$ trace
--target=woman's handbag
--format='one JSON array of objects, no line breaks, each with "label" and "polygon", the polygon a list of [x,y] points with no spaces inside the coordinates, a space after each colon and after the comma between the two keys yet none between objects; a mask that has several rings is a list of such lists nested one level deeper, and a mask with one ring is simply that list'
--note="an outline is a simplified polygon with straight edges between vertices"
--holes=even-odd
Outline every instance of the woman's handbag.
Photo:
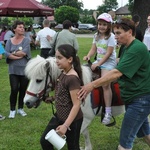
[{"label": "woman's handbag", "polygon": [[51,57],[55,56],[55,48],[57,41],[57,39],[59,32],[58,32],[55,39],[54,43],[50,51],[49,52],[49,56],[53,56]]}]

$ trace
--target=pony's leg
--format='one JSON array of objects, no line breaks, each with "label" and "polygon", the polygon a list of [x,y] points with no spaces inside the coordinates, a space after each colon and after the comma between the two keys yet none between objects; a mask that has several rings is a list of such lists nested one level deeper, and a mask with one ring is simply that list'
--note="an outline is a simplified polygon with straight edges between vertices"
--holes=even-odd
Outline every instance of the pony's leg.
[{"label": "pony's leg", "polygon": [[85,150],[92,150],[92,145],[90,139],[88,128],[85,128],[82,133],[84,137],[85,143]]},{"label": "pony's leg", "polygon": [[87,129],[92,120],[94,119],[95,115],[91,106],[91,97],[92,96],[88,95],[85,101],[85,104],[83,105],[81,105],[82,113],[83,111],[83,116],[84,116],[82,125],[81,129],[81,133],[83,134],[85,142],[85,150],[92,150],[92,145],[91,143],[89,134],[88,129]]},{"label": "pony's leg", "polygon": [[84,117],[81,129],[81,133],[83,136],[84,137],[85,149],[80,149],[83,150],[92,150],[92,145],[90,139],[89,130],[88,132],[88,127],[92,120],[93,120],[94,116],[91,118],[85,118],[85,115]]}]

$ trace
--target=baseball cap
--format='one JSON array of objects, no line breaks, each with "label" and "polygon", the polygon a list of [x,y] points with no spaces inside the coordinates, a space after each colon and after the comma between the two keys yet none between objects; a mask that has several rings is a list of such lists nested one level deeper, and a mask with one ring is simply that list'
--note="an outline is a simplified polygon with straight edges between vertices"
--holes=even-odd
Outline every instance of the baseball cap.
[{"label": "baseball cap", "polygon": [[108,22],[113,22],[111,15],[107,13],[102,13],[102,14],[98,16],[97,20],[101,20],[100,19],[105,21]]}]

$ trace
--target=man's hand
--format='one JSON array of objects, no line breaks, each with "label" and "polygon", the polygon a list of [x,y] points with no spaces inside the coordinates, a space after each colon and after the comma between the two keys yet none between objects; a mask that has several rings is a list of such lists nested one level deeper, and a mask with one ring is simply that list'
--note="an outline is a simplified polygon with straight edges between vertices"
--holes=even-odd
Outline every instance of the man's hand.
[{"label": "man's hand", "polygon": [[82,100],[86,98],[89,93],[94,89],[94,87],[92,83],[93,82],[89,83],[83,86],[79,92],[77,93],[78,95],[78,99]]},{"label": "man's hand", "polygon": [[48,35],[46,36],[48,37],[46,37],[48,41],[51,41],[52,39],[52,37]]}]

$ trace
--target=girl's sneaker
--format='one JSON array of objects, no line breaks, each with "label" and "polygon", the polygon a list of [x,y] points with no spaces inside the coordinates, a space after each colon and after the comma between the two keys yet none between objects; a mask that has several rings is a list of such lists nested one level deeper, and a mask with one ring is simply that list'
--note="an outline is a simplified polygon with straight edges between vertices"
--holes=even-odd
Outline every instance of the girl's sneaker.
[{"label": "girl's sneaker", "polygon": [[112,114],[110,113],[105,113],[105,115],[102,121],[102,124],[107,125],[111,122]]}]

